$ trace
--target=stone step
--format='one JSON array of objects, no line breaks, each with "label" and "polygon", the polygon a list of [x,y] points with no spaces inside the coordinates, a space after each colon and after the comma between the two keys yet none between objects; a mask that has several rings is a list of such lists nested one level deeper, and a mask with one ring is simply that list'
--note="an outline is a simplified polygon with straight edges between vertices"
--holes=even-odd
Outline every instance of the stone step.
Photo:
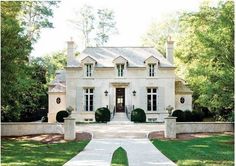
[{"label": "stone step", "polygon": [[134,122],[128,121],[111,121],[106,124],[112,125],[116,125],[129,124],[134,124]]},{"label": "stone step", "polygon": [[99,132],[94,132],[93,135],[93,139],[98,139],[113,138],[129,138],[136,139],[147,138],[147,133],[139,132],[141,133],[135,132],[116,132],[118,133],[112,132],[101,133]]}]

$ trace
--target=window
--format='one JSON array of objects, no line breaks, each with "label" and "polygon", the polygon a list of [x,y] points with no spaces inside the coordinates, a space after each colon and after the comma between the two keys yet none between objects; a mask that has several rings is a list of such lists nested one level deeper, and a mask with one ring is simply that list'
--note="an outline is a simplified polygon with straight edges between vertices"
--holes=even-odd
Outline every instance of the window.
[{"label": "window", "polygon": [[148,65],[149,67],[149,75],[150,77],[154,77],[155,75],[155,64],[150,64]]},{"label": "window", "polygon": [[86,69],[86,77],[91,77],[92,75],[92,64],[87,64],[85,65]]},{"label": "window", "polygon": [[59,104],[61,103],[61,100],[59,96],[56,100],[56,103]]},{"label": "window", "polygon": [[84,100],[85,104],[84,102],[85,110],[86,111],[93,111],[93,93],[94,89],[89,88],[84,90],[84,94],[85,102]]},{"label": "window", "polygon": [[157,89],[155,88],[148,88],[147,91],[147,110],[150,111],[157,111]]},{"label": "window", "polygon": [[185,98],[183,97],[180,98],[180,102],[182,105],[185,101]]},{"label": "window", "polygon": [[118,77],[123,77],[124,75],[124,64],[117,64],[117,67]]}]

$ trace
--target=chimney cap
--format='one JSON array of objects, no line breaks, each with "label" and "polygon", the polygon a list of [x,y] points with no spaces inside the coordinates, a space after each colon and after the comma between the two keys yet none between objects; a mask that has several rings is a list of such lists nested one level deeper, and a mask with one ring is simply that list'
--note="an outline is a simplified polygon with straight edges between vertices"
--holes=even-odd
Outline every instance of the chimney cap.
[{"label": "chimney cap", "polygon": [[171,36],[170,34],[167,38],[167,43],[169,44],[173,44],[174,42],[171,37]]}]

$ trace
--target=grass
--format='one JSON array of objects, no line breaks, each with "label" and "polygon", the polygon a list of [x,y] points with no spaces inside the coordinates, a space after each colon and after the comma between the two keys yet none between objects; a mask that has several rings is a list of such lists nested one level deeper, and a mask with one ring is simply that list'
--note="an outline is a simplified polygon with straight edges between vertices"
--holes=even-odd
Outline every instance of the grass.
[{"label": "grass", "polygon": [[15,140],[2,140],[1,151],[1,165],[4,166],[39,166],[37,165],[43,166],[47,166],[51,165],[56,166],[60,166],[62,165],[73,157],[78,153],[83,150],[86,145],[87,145],[89,141],[71,142],[59,143],[47,144],[43,144],[39,142],[35,141]]},{"label": "grass", "polygon": [[211,165],[218,166],[222,165],[227,166],[233,166],[234,164],[234,145],[233,143],[234,139],[232,135],[216,135],[205,138],[198,138],[190,140],[152,140],[152,143],[165,155],[170,159],[175,162],[180,166],[206,166]]},{"label": "grass", "polygon": [[126,151],[121,147],[120,147],[113,153],[111,166],[128,166],[128,160]]}]

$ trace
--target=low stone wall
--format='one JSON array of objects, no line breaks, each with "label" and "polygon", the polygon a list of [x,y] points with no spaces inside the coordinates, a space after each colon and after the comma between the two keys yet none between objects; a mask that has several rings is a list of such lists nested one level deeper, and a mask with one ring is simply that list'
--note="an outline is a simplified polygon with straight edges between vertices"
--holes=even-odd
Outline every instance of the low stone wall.
[{"label": "low stone wall", "polygon": [[176,122],[176,133],[190,133],[207,132],[219,132],[234,131],[234,123],[226,122]]},{"label": "low stone wall", "polygon": [[18,136],[25,135],[42,134],[61,133],[61,134],[64,133],[64,130],[62,125],[55,123],[48,123],[34,122],[36,123],[28,122],[3,122],[5,123],[1,123],[1,136]]}]

